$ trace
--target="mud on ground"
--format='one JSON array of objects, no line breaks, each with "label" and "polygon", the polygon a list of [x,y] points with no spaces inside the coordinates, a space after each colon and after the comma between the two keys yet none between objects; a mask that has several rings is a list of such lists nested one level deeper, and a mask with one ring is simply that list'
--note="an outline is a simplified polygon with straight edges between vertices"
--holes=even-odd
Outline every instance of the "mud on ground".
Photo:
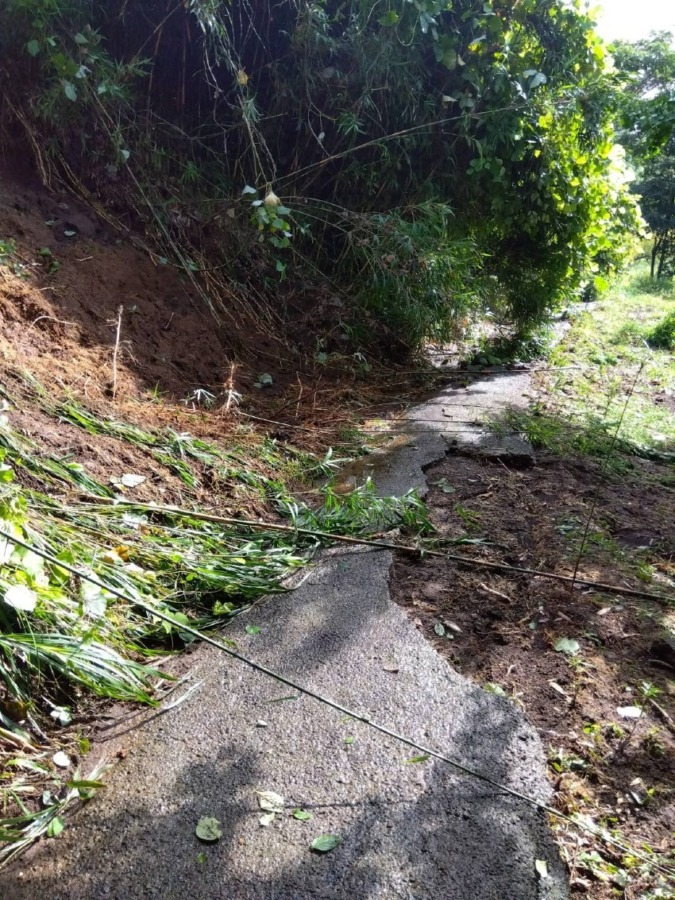
[{"label": "mud on ground", "polygon": [[[668,606],[594,591],[545,579],[458,566],[447,560],[429,557],[421,562],[399,557],[392,573],[393,593],[428,639],[460,671],[496,691],[503,691],[522,707],[548,749],[550,774],[557,790],[556,803],[563,811],[587,813],[597,822],[618,830],[632,846],[646,845],[661,852],[672,851],[675,828],[675,786],[673,778],[675,699],[675,652],[664,638],[663,623],[673,612]],[[441,537],[479,542],[448,549],[514,565],[572,575],[593,500],[598,496],[578,577],[657,591],[660,578],[675,572],[675,497],[671,468],[637,460],[632,475],[620,479],[603,476],[600,466],[588,461],[565,461],[542,452],[533,468],[516,470],[498,462],[452,454],[426,472],[430,488],[427,500]],[[616,897],[616,886],[594,877],[579,854],[585,849],[569,845],[573,889],[579,896]],[[580,649],[573,657],[554,649],[561,637],[577,641]],[[623,718],[616,710],[633,705],[645,706],[640,720]],[[662,692],[646,702],[639,687],[648,681]],[[621,857],[603,854],[620,867]]]}]

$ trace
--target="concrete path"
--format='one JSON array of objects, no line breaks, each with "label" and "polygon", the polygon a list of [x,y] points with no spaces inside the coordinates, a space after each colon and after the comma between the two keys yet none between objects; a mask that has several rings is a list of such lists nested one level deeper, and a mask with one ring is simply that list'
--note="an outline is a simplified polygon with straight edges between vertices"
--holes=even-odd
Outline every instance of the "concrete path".
[{"label": "concrete path", "polygon": [[[568,896],[565,873],[543,815],[530,805],[514,799],[439,762],[405,763],[416,752],[304,696],[288,699],[291,690],[210,648],[202,646],[189,656],[194,676],[203,686],[186,703],[129,734],[122,732],[105,748],[112,757],[119,747],[128,751],[108,780],[108,788],[71,820],[59,840],[47,840],[0,877],[0,896],[9,900],[29,900],[42,895],[54,900],[180,900],[249,900],[364,900],[375,897],[408,900],[562,900]],[[487,693],[448,667],[389,597],[389,552],[335,550],[325,554],[296,592],[266,601],[241,616],[229,633],[244,654],[515,789],[545,800],[550,796],[541,744],[519,710],[506,699]],[[416,424],[417,409],[411,421],[416,437],[395,455],[382,479],[388,488],[403,490],[423,482],[422,467],[447,452],[441,429]],[[283,796],[286,807],[267,828],[261,825],[257,791],[274,791]],[[212,816],[221,821],[223,837],[216,845],[201,846],[193,833],[200,816]],[[310,841],[324,833],[338,834],[342,843],[326,855],[311,852]],[[310,821],[298,821],[290,815],[297,806],[312,814]],[[536,859],[547,861],[548,877],[541,878],[534,867]],[[260,633],[248,634],[246,625],[260,626]]]},{"label": "concrete path", "polygon": [[492,458],[508,459],[522,465],[531,465],[534,461],[534,451],[523,435],[504,427],[498,435],[486,425],[488,419],[497,420],[509,409],[526,409],[529,404],[530,375],[527,371],[505,372],[473,376],[474,380],[466,387],[449,385],[429,400],[411,409],[403,421],[396,451],[392,453],[378,453],[361,458],[345,468],[340,477],[346,479],[372,477],[380,495],[400,495],[414,487],[424,494],[427,488],[424,470],[454,449]]}]

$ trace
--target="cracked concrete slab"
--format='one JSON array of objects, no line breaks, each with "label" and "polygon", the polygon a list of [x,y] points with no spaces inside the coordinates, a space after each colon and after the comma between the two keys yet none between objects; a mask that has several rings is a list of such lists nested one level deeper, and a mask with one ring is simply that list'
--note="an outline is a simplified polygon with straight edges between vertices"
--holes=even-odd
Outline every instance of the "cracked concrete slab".
[{"label": "cracked concrete slab", "polygon": [[534,465],[535,457],[533,447],[523,434],[505,427],[496,432],[487,426],[488,419],[498,420],[509,409],[523,410],[528,407],[529,372],[518,371],[492,374],[476,377],[467,387],[450,384],[429,400],[409,410],[402,422],[402,431],[399,435],[394,450],[375,453],[346,466],[340,475],[340,480],[373,478],[379,496],[396,496],[414,488],[424,497],[427,486],[424,473],[429,466],[443,458],[448,452],[460,451],[525,466]]},{"label": "cracked concrete slab", "polygon": [[[543,812],[439,761],[409,762],[416,751],[262,675],[204,645],[188,655],[199,690],[182,705],[129,733],[122,722],[106,750],[111,759],[121,747],[127,756],[111,773],[106,790],[74,817],[59,839],[45,841],[0,877],[0,896],[15,900],[47,895],[53,900],[164,900],[240,898],[244,900],[370,900],[563,900],[568,897],[566,874]],[[227,633],[245,654],[285,676],[514,789],[546,802],[550,795],[541,743],[519,709],[502,697],[489,694],[454,671],[425,640],[389,595],[390,552],[340,549],[325,553],[296,592],[266,600],[239,617]],[[462,406],[449,392],[430,403],[411,417],[411,439],[378,468],[376,483],[381,494],[426,488],[423,469],[448,451],[448,432],[443,409]],[[285,797],[285,811],[263,828],[257,792],[271,790]],[[204,848],[193,833],[200,816],[213,816],[222,823],[222,840]],[[339,836],[339,847],[324,856],[310,851],[311,840],[325,832]],[[522,399],[523,382],[511,382],[509,403]],[[536,860],[546,860],[549,876],[542,879],[534,867]],[[291,816],[295,807],[313,816],[306,823]],[[469,400],[478,403],[483,387],[476,387]],[[252,635],[246,625],[261,628]]]},{"label": "cracked concrete slab", "polygon": [[502,428],[498,435],[486,425],[488,419],[498,420],[503,413],[510,409],[526,409],[528,404],[527,393],[530,383],[530,376],[528,372],[516,371],[485,375],[478,377],[465,387],[449,386],[440,391],[435,397],[413,409],[407,416],[407,421],[416,431],[432,431],[442,435],[450,448],[466,450],[492,458],[510,459],[520,464],[531,465],[534,461],[533,449],[525,436],[508,428]]},{"label": "cracked concrete slab", "polygon": [[[409,748],[304,696],[285,700],[293,691],[204,646],[192,654],[194,678],[204,682],[185,704],[114,742],[129,752],[112,774],[107,790],[75,817],[59,839],[48,841],[0,878],[1,896],[18,900],[44,895],[56,900],[219,898],[326,898],[380,898],[482,900],[559,900],[567,896],[564,870],[542,812],[440,762],[406,763],[415,753]],[[339,551],[326,554],[297,592],[272,599],[249,611],[229,634],[244,653],[326,695],[513,788],[546,801],[550,793],[539,739],[517,708],[504,698],[489,694],[450,669],[388,596],[389,552]],[[287,808],[269,827],[261,827],[256,791],[272,790],[284,796]],[[207,815],[221,820],[224,838],[204,849],[193,834],[199,817]],[[321,857],[308,849],[313,837],[332,832],[342,839],[337,849]],[[547,860],[549,877],[541,880],[535,871],[535,859]],[[289,814],[297,806],[313,814],[309,822],[298,821]],[[261,627],[257,635],[246,633],[248,623]]]}]

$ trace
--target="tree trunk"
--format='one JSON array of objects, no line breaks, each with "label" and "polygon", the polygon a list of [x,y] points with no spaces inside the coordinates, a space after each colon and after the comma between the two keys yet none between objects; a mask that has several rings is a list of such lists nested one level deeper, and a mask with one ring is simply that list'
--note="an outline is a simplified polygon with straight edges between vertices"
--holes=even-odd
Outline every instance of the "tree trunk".
[{"label": "tree trunk", "polygon": [[650,276],[653,280],[655,276],[656,259],[658,254],[659,242],[658,237],[655,237],[654,240],[651,253],[651,259]]},{"label": "tree trunk", "polygon": [[658,281],[662,276],[664,266],[667,254],[668,247],[668,243],[666,240],[662,240],[660,247],[659,261],[658,268],[656,277]]}]

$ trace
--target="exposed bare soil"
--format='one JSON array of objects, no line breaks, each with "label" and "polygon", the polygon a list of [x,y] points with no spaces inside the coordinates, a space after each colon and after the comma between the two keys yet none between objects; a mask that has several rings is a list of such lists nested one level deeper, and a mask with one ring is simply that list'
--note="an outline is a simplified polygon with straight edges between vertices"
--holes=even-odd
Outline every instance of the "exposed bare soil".
[{"label": "exposed bare soil", "polygon": [[[662,625],[669,612],[666,605],[587,590],[540,578],[461,567],[445,559],[428,557],[421,563],[400,557],[392,578],[396,600],[408,608],[418,626],[443,655],[463,673],[512,697],[539,731],[548,751],[557,804],[566,812],[585,812],[609,827],[616,827],[633,846],[648,845],[663,852],[672,849],[675,830],[675,786],[673,777],[675,700],[675,655],[664,640]],[[574,572],[581,536],[597,491],[597,501],[578,577],[657,591],[660,574],[674,574],[675,493],[670,469],[640,460],[630,477],[607,478],[593,462],[565,461],[542,452],[534,468],[520,469],[460,455],[451,455],[428,471],[432,517],[442,537],[484,539],[486,543],[459,547],[461,552],[514,565],[567,574]],[[586,867],[574,868],[579,849],[570,845],[573,883],[576,892],[602,898],[616,895],[613,886],[593,878]],[[572,657],[554,648],[561,637],[577,640],[580,651]],[[639,686],[647,681],[662,691],[653,702],[644,699]],[[623,718],[617,709],[636,705],[644,708],[640,720]],[[653,565],[653,584],[647,585],[636,576],[637,566]]]}]

